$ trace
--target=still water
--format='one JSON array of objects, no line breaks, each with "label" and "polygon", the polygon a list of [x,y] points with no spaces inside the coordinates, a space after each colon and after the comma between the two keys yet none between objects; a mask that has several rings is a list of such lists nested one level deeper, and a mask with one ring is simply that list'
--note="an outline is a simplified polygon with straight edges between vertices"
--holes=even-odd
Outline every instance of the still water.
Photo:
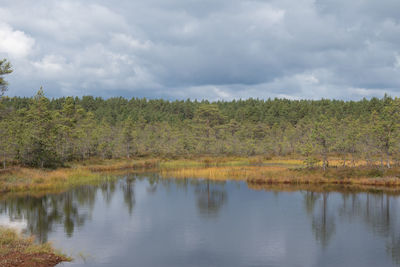
[{"label": "still water", "polygon": [[34,234],[40,242],[50,241],[58,248],[75,258],[74,262],[60,264],[62,266],[280,266],[400,266],[400,200],[398,196],[378,193],[322,192],[301,191],[285,192],[252,189],[244,182],[216,182],[192,179],[161,179],[155,174],[137,175],[131,174],[99,186],[83,186],[61,194],[51,194],[41,197],[10,197],[0,201],[0,223],[13,225],[22,228],[29,234]]}]

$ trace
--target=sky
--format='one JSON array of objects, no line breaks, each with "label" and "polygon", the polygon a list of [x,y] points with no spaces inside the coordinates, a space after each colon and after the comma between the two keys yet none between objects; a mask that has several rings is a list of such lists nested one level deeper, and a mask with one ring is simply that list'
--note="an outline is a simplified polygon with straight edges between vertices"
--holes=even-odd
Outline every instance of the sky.
[{"label": "sky", "polygon": [[51,97],[93,95],[107,98],[117,96],[174,99],[196,99],[225,100],[255,98],[321,99],[330,98],[349,100],[382,96],[386,93],[392,96],[400,96],[400,0],[392,0],[175,0],[122,0],[116,1],[96,0],[0,0],[0,58],[6,58],[13,64],[14,72],[6,78],[10,82],[8,96],[33,96],[42,85],[47,96]]}]

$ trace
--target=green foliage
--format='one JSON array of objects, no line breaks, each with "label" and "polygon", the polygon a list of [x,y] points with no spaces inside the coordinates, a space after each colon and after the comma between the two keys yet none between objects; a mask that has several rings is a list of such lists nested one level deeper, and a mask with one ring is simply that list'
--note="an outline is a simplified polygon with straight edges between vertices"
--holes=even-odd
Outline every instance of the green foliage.
[{"label": "green foliage", "polygon": [[14,162],[36,167],[55,167],[69,161],[87,159],[92,157],[105,158],[125,158],[147,156],[154,156],[175,158],[180,157],[194,157],[202,155],[231,155],[246,156],[261,155],[265,157],[295,155],[303,155],[307,166],[314,167],[321,161],[324,168],[328,168],[331,155],[340,156],[344,166],[355,166],[355,160],[362,159],[373,165],[377,161],[387,167],[400,161],[400,100],[388,97],[357,101],[319,100],[321,101],[273,99],[261,100],[250,99],[227,102],[189,101],[172,101],[139,99],[111,98],[106,100],[98,97],[85,96],[81,98],[66,97],[55,99],[47,99],[41,89],[33,98],[7,97],[2,98],[2,111],[0,115],[0,154],[4,162]]},{"label": "green foliage", "polygon": [[4,80],[3,76],[9,74],[13,72],[12,67],[10,63],[5,59],[1,60],[0,61],[0,97],[2,97],[7,89],[7,87],[8,83]]}]

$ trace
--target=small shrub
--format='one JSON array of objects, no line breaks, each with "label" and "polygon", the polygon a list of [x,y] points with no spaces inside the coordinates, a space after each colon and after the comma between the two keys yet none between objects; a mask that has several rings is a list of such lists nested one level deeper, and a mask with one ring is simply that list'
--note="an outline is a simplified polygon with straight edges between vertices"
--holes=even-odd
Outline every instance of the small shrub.
[{"label": "small shrub", "polygon": [[307,168],[313,168],[317,165],[319,164],[320,160],[314,157],[308,157],[304,160],[304,164],[305,164]]}]

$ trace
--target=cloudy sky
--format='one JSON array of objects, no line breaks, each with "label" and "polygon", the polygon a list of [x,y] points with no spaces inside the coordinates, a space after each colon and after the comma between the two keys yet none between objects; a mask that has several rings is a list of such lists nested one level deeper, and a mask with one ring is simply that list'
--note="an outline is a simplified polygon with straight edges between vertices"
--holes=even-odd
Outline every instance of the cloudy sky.
[{"label": "cloudy sky", "polygon": [[204,99],[262,98],[275,97],[318,99],[323,98],[358,99],[363,97],[382,96],[385,92],[393,96],[400,96],[400,0],[394,0],[159,0],[123,0],[115,1],[97,0],[0,0],[0,58],[5,57],[11,61],[16,71],[7,78],[10,83],[8,95],[32,96],[42,84],[47,95],[51,97],[70,95],[78,96],[89,95],[108,97],[114,96],[181,99],[191,98]]}]

